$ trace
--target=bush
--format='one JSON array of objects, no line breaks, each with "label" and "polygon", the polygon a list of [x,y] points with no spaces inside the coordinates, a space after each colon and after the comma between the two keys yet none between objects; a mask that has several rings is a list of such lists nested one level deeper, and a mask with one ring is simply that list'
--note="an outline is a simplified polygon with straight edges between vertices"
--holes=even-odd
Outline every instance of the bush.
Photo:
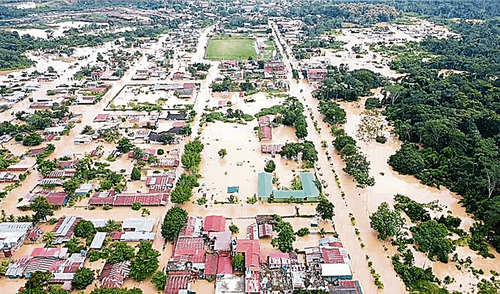
[{"label": "bush", "polygon": [[235,234],[239,233],[239,229],[236,225],[232,224],[229,226],[230,231]]},{"label": "bush", "polygon": [[304,227],[300,229],[296,232],[296,234],[297,236],[302,237],[310,234],[310,230],[308,228]]},{"label": "bush", "polygon": [[375,139],[376,141],[377,142],[383,144],[387,142],[387,138],[385,136],[381,135],[377,135]]},{"label": "bush", "polygon": [[132,169],[131,176],[131,180],[136,181],[141,180],[141,173],[140,169],[139,169],[135,167]]},{"label": "bush", "polygon": [[140,202],[135,202],[133,203],[131,208],[136,211],[140,210],[142,206]]},{"label": "bush", "polygon": [[276,165],[274,161],[272,160],[271,160],[267,162],[265,166],[264,171],[270,173],[274,172],[276,168]]},{"label": "bush", "polygon": [[14,138],[16,142],[22,142],[24,138],[24,135],[21,133],[17,133],[19,134],[16,134]]}]

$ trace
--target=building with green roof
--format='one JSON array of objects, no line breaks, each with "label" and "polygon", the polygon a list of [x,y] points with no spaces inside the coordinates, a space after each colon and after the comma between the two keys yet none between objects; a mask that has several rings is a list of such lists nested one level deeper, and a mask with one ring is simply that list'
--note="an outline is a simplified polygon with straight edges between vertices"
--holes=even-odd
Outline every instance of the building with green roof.
[{"label": "building with green roof", "polygon": [[315,182],[315,178],[312,174],[307,172],[300,173],[300,177],[302,185],[305,195],[305,197],[310,198],[317,198],[319,195],[319,190]]},{"label": "building with green roof", "polygon": [[258,174],[258,194],[259,198],[267,198],[271,195],[273,188],[272,179],[272,175],[269,173],[263,172]]},{"label": "building with green roof", "polygon": [[311,173],[305,172],[300,174],[301,183],[303,188],[302,190],[280,190],[274,189],[272,181],[272,174],[263,172],[258,174],[258,194],[259,198],[263,201],[268,201],[272,193],[275,202],[282,202],[289,201],[293,199],[309,202],[316,202],[320,194],[315,182],[315,177]]}]

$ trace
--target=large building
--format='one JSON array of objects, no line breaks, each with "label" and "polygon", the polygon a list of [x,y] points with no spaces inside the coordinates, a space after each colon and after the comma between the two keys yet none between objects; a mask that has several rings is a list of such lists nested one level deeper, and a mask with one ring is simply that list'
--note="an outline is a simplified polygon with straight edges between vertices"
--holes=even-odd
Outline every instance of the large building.
[{"label": "large building", "polygon": [[10,256],[22,245],[30,230],[33,226],[31,222],[5,222],[0,224],[0,247],[4,256]]},{"label": "large building", "polygon": [[258,194],[259,198],[263,201],[268,201],[272,194],[274,198],[274,201],[279,202],[287,201],[295,199],[307,202],[313,201],[317,201],[319,194],[319,190],[316,185],[315,178],[311,173],[306,172],[300,173],[300,178],[302,186],[302,190],[280,190],[274,189],[272,181],[272,175],[268,173],[263,172],[258,174]]}]

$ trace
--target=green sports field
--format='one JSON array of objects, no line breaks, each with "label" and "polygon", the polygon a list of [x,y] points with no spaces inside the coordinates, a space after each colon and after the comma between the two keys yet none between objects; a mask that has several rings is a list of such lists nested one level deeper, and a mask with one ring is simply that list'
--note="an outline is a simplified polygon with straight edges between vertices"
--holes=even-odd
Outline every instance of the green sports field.
[{"label": "green sports field", "polygon": [[253,47],[254,39],[211,39],[207,48],[206,59],[213,60],[245,60],[249,58],[249,57],[256,58],[258,57]]}]

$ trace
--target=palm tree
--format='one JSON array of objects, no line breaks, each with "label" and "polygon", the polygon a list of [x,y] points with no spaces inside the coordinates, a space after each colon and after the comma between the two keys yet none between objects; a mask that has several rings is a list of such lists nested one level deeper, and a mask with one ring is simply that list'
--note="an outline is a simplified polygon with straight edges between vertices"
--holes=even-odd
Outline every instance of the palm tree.
[{"label": "palm tree", "polygon": [[323,228],[322,227],[319,231],[319,235],[322,237],[324,237],[327,233],[325,229]]},{"label": "palm tree", "polygon": [[45,243],[45,247],[49,247],[54,242],[56,238],[55,234],[51,232],[48,232],[44,234],[43,239],[43,243]]}]

